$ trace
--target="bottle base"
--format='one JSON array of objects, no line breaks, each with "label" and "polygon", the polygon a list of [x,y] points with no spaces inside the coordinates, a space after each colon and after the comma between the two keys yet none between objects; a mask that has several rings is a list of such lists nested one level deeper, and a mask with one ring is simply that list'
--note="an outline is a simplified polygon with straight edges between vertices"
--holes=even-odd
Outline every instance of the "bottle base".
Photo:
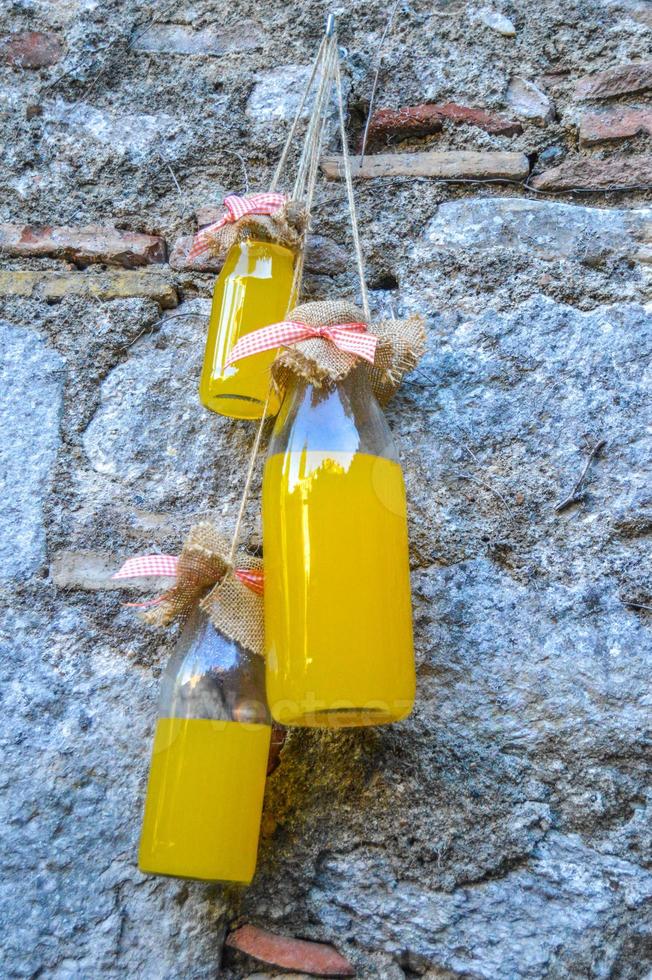
[{"label": "bottle base", "polygon": [[218,414],[240,420],[260,419],[263,413],[264,403],[258,399],[234,395],[223,394],[212,398],[201,397],[202,404],[210,410]]},{"label": "bottle base", "polygon": [[229,885],[235,885],[245,887],[251,884],[253,876],[247,879],[237,879],[217,877],[210,875],[187,874],[182,872],[172,871],[164,871],[146,867],[139,863],[138,868],[141,873],[148,876],[153,876],[192,881]]},{"label": "bottle base", "polygon": [[[265,403],[259,399],[240,395],[222,394],[213,397],[205,397],[200,395],[200,401],[204,407],[220,415],[240,420],[256,420],[262,418]],[[278,403],[276,399],[268,405],[266,417],[272,417],[276,415],[278,410]]]},{"label": "bottle base", "polygon": [[398,722],[408,717],[412,709],[412,704],[399,714],[382,708],[366,707],[348,707],[328,709],[313,711],[298,711],[295,715],[283,712],[279,715],[272,712],[275,720],[286,726],[328,729],[350,728],[379,726]]}]

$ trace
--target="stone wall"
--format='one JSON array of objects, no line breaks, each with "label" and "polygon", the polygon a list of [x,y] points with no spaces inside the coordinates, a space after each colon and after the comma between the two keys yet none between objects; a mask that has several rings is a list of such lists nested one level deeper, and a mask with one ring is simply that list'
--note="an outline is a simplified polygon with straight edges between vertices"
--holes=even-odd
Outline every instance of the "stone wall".
[{"label": "stone wall", "polygon": [[[266,187],[322,27],[325,6],[312,1],[149,3],[132,0],[8,0],[0,48],[3,161],[0,174],[2,499],[0,536],[3,795],[2,974],[9,977],[234,978],[275,971],[223,944],[227,932],[243,923],[335,945],[362,978],[645,978],[652,971],[651,618],[650,300],[652,149],[651,10],[647,0],[506,0],[494,6],[446,0],[399,1],[395,25],[384,43],[376,109],[403,110],[375,115],[363,177],[356,182],[373,309],[422,312],[428,318],[429,354],[387,412],[401,448],[408,485],[419,687],[412,719],[391,728],[334,734],[291,731],[268,784],[258,876],[247,893],[141,876],[134,862],[159,680],[172,638],[140,624],[109,576],[123,557],[147,550],[175,551],[195,514],[213,510],[232,522],[253,428],[202,411],[195,395],[215,264],[188,261],[188,236],[218,208],[224,192]],[[321,183],[308,264],[307,296],[356,294],[343,185],[335,178]],[[389,4],[340,4],[351,143],[357,144],[364,123]],[[558,509],[601,441],[575,502]],[[260,536],[253,507],[250,545]]]}]

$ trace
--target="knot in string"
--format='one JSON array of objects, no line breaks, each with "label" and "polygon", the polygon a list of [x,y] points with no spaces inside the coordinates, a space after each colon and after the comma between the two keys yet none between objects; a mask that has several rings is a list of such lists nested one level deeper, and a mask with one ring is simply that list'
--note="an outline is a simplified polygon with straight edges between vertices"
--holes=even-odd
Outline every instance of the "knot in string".
[{"label": "knot in string", "polygon": [[223,202],[225,210],[220,219],[198,232],[194,239],[193,244],[188,254],[189,259],[193,259],[210,250],[212,241],[216,233],[226,225],[231,225],[250,215],[270,216],[279,213],[288,201],[287,195],[276,193],[259,193],[245,196],[232,194],[225,197]]}]

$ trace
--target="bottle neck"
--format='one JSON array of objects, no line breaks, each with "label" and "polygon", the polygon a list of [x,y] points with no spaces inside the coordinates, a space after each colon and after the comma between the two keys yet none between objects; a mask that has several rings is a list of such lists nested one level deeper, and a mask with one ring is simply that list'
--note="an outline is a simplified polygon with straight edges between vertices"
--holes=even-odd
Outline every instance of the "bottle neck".
[{"label": "bottle neck", "polygon": [[391,432],[371,388],[367,364],[357,364],[342,381],[318,388],[298,376],[287,390],[277,419],[269,450],[270,455],[283,452],[298,452],[315,450],[341,452],[360,452],[396,460],[396,453]]},{"label": "bottle neck", "polygon": [[180,635],[176,647],[163,675],[159,703],[159,717],[189,718],[270,724],[265,691],[263,659],[216,629],[205,612],[197,605],[188,618]]}]

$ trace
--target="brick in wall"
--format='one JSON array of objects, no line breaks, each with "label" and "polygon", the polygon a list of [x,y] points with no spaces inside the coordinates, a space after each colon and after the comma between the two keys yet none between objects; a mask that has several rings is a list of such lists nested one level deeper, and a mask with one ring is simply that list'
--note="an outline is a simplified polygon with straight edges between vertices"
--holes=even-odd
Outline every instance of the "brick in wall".
[{"label": "brick in wall", "polygon": [[166,261],[166,248],[164,239],[158,236],[120,230],[110,225],[93,224],[79,227],[32,226],[6,223],[0,225],[0,253],[16,257],[45,257],[64,258],[83,266],[96,263],[132,268]]}]

